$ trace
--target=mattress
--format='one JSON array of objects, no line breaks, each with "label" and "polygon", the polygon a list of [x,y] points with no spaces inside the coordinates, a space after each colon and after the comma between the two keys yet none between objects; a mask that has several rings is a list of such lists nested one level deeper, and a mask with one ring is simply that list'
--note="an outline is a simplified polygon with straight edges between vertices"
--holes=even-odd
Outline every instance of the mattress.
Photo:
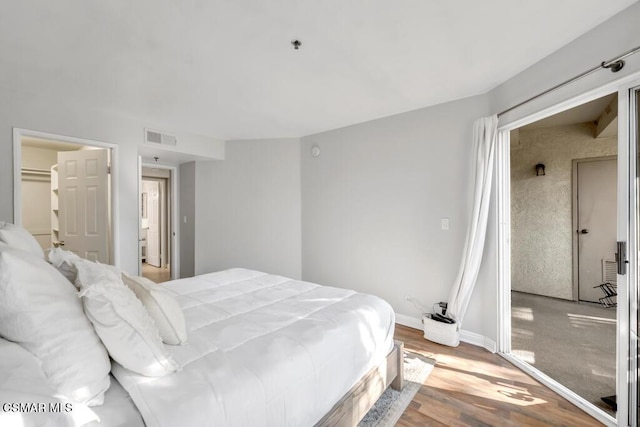
[{"label": "mattress", "polygon": [[190,341],[182,346],[165,346],[181,367],[179,371],[166,377],[150,378],[133,373],[114,362],[112,373],[131,396],[148,427],[158,426],[167,427],[194,425],[239,426],[310,426],[318,422],[359,379],[373,367],[381,363],[392,348],[395,316],[389,304],[377,297],[339,288],[328,287],[245,269],[234,269],[163,283],[164,287],[176,295],[185,313]]}]

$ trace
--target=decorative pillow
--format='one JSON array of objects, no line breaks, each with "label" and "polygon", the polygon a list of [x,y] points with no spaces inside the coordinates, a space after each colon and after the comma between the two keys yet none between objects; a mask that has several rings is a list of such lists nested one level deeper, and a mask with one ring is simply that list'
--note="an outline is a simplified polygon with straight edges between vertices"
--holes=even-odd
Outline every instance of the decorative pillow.
[{"label": "decorative pillow", "polygon": [[111,267],[81,259],[74,262],[78,272],[76,281],[80,288],[80,293],[86,314],[93,324],[96,331],[113,359],[129,370],[148,376],[157,377],[166,375],[176,370],[180,366],[166,353],[158,329],[140,301],[130,289],[124,285],[120,277]]},{"label": "decorative pillow", "polygon": [[188,339],[185,318],[181,308],[179,304],[172,294],[168,290],[146,278],[137,276],[131,276],[122,272],[122,280],[135,294],[142,303],[158,328],[161,337],[164,343],[172,345],[181,345],[186,343]]},{"label": "decorative pillow", "polygon": [[0,241],[11,247],[29,252],[38,257],[44,260],[44,253],[34,236],[29,233],[26,229],[13,224],[0,221]]},{"label": "decorative pillow", "polygon": [[[51,425],[68,427],[75,426],[82,426],[94,421],[99,422],[98,416],[84,404],[70,401],[59,395],[44,375],[41,369],[41,362],[32,354],[18,344],[0,339],[0,397],[0,401],[3,405],[0,411],[0,425],[8,426],[38,427]],[[38,410],[34,411],[34,405]]]},{"label": "decorative pillow", "polygon": [[106,351],[84,313],[77,291],[57,270],[43,259],[30,253],[0,244],[0,336],[19,344],[41,360],[44,374],[58,391],[73,400],[91,405],[102,404],[105,391],[109,388],[110,362]]},{"label": "decorative pillow", "polygon": [[76,261],[81,259],[79,256],[72,252],[64,250],[60,248],[51,248],[47,254],[48,261],[62,274],[72,283],[75,285],[77,274],[77,270],[74,264]]},{"label": "decorative pillow", "polygon": [[[50,263],[72,283],[78,287],[80,286],[76,283],[77,273],[76,262],[82,259],[81,257],[74,253],[60,248],[51,248],[47,250],[46,257]],[[96,263],[104,268],[109,269],[119,275],[122,273],[117,267],[107,264],[102,264],[96,261]]]}]

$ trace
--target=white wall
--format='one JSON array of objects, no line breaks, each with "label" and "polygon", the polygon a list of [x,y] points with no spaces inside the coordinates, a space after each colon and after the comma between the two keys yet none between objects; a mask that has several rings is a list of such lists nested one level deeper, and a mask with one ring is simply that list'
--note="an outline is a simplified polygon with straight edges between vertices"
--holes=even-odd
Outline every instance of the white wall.
[{"label": "white wall", "polygon": [[[302,146],[302,273],[304,279],[327,285],[350,288],[382,297],[390,303],[398,314],[419,318],[421,313],[406,301],[405,296],[414,297],[427,307],[440,301],[446,301],[457,274],[465,237],[470,207],[470,149],[473,121],[488,113],[487,97],[479,96],[305,137]],[[483,332],[482,308],[470,311],[464,328],[479,333]],[[450,230],[441,231],[441,218],[450,218]],[[315,144],[321,149],[320,156],[314,157],[309,153]]]},{"label": "white wall", "polygon": [[[10,82],[2,81],[0,89],[0,180],[0,220],[13,222],[13,149],[12,129],[13,127],[118,144],[117,175],[119,190],[115,201],[119,218],[119,222],[115,231],[119,247],[119,258],[114,261],[125,270],[131,272],[137,272],[138,268],[138,213],[137,166],[138,146],[143,138],[143,128],[155,125],[104,110],[98,106],[71,103],[63,99],[50,99],[47,93],[30,93],[27,88],[17,89]],[[206,138],[182,132],[177,132],[179,140],[179,149],[200,156],[206,155],[211,158],[224,158],[224,141]]]},{"label": "white wall", "polygon": [[[640,26],[636,24],[640,18],[640,3],[636,3],[613,17],[492,90],[489,94],[493,112],[497,113],[513,106],[564,81],[582,73],[639,45],[640,41]],[[619,73],[613,73],[607,70],[601,70],[589,76],[516,109],[500,118],[501,125],[509,123],[592,90],[605,84],[633,74],[640,69],[640,53],[625,59],[626,65]]]},{"label": "white wall", "polygon": [[[573,272],[572,177],[572,160],[613,155],[617,154],[617,137],[594,138],[595,125],[591,123],[538,129],[519,129],[518,138],[511,139],[511,285],[513,290],[571,300],[573,299]],[[536,176],[534,167],[538,162],[546,165],[546,176]]]},{"label": "white wall", "polygon": [[244,267],[297,278],[301,276],[301,262],[300,141],[297,137],[288,139],[227,141],[225,161],[216,162],[196,162],[196,212],[195,273],[199,274],[234,267]]}]

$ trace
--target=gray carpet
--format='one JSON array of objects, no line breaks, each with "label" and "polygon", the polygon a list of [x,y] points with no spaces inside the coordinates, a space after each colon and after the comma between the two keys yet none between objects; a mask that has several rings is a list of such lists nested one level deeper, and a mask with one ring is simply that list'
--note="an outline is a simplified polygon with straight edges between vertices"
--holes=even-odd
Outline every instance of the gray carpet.
[{"label": "gray carpet", "polygon": [[404,372],[405,386],[402,391],[393,390],[389,386],[375,404],[358,425],[358,427],[391,427],[395,425],[403,413],[431,372],[435,364],[435,360],[427,358],[405,350],[404,359]]},{"label": "gray carpet", "polygon": [[613,411],[600,400],[601,397],[615,394],[616,372],[616,309],[589,303],[579,303],[517,292],[512,292],[512,353],[599,407],[614,415]]}]

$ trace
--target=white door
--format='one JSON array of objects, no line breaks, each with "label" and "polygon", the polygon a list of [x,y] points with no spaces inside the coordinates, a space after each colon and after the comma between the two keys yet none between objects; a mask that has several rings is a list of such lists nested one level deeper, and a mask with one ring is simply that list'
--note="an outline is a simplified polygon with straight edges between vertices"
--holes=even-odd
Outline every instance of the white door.
[{"label": "white door", "polygon": [[578,236],[578,288],[579,300],[584,301],[598,302],[604,295],[603,290],[594,287],[603,283],[603,261],[615,261],[617,224],[617,159],[606,159],[602,160],[579,162],[577,166],[578,218],[577,230]]},{"label": "white door", "polygon": [[160,234],[160,255],[161,267],[166,268],[168,267],[168,254],[169,254],[167,230],[168,215],[167,202],[167,179],[162,179],[158,181],[159,189],[159,206],[160,228],[159,226]]},{"label": "white door", "polygon": [[147,215],[148,221],[146,262],[156,267],[161,267],[160,252],[160,213],[159,206],[160,202],[159,191],[159,185],[158,181],[144,181],[147,192]]},{"label": "white door", "polygon": [[59,234],[59,243],[65,249],[76,253],[81,257],[106,263],[110,262],[109,253],[108,150],[104,149],[58,152]]}]

